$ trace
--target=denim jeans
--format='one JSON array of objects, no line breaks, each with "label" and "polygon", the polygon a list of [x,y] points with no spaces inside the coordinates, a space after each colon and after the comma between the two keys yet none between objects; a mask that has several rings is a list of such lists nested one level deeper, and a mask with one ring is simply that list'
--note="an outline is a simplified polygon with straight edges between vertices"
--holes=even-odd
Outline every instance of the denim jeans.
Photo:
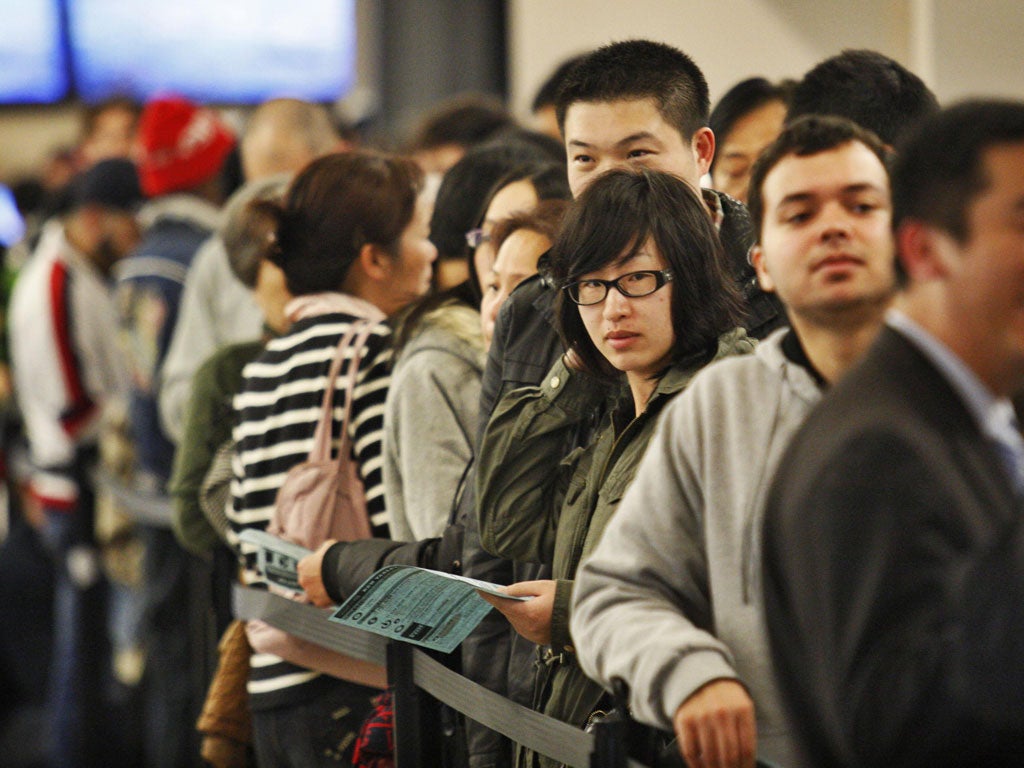
[{"label": "denim jeans", "polygon": [[198,733],[193,726],[200,714],[205,693],[205,680],[201,679],[204,649],[198,639],[193,604],[195,600],[190,582],[190,569],[198,564],[178,543],[169,529],[140,525],[139,534],[145,544],[143,629],[147,651],[145,682],[145,761],[147,768],[189,768],[202,765]]},{"label": "denim jeans", "polygon": [[371,700],[381,691],[352,683],[337,681],[336,685],[308,701],[300,704],[253,712],[253,742],[258,768],[334,768],[351,765],[352,752],[360,727],[372,709]]},{"label": "denim jeans", "polygon": [[104,694],[111,678],[107,618],[107,585],[100,569],[99,558],[92,535],[92,498],[80,498],[78,508],[72,511],[47,509],[43,535],[55,563],[55,615],[53,660],[50,673],[49,699],[52,729],[52,759],[54,768],[72,768],[107,765],[108,729]]}]

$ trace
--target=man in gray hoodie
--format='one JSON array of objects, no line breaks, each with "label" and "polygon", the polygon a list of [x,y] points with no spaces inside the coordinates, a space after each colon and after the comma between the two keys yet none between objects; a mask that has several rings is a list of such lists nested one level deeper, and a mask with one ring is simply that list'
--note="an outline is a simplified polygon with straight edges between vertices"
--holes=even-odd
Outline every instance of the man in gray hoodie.
[{"label": "man in gray hoodie", "polygon": [[781,453],[824,389],[859,359],[876,335],[894,290],[890,195],[884,148],[874,135],[841,118],[807,117],[791,125],[765,150],[752,175],[749,206],[759,237],[750,254],[763,289],[774,291],[786,306],[792,328],[775,330],[753,354],[711,366],[666,411],[633,483],[592,558],[579,570],[571,630],[582,668],[608,688],[616,677],[629,684],[631,709],[638,719],[676,733],[681,753],[690,766],[753,766],[755,758],[786,766],[802,764],[773,677],[761,597],[760,524],[766,491]]}]

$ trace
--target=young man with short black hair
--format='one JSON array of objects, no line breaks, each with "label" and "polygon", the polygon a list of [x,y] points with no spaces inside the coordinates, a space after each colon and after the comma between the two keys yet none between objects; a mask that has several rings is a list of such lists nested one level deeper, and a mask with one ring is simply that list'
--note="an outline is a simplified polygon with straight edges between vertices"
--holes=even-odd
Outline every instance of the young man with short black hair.
[{"label": "young man with short black hair", "polygon": [[764,493],[782,449],[826,387],[842,375],[872,341],[894,290],[889,188],[883,148],[875,136],[845,120],[811,117],[786,128],[754,167],[750,201],[760,236],[752,254],[762,284],[786,304],[792,328],[775,331],[751,355],[723,361],[698,375],[688,389],[668,406],[635,478],[592,558],[581,567],[575,592],[572,632],[582,668],[607,687],[616,676],[630,684],[632,710],[639,719],[676,732],[682,754],[690,765],[751,767],[756,756],[788,767],[802,764],[773,680],[758,581],[758,533]]},{"label": "young man with short black hair", "polygon": [[[640,164],[677,175],[698,191],[714,151],[714,139],[708,127],[709,101],[707,85],[697,65],[685,53],[666,44],[644,40],[629,40],[605,46],[582,56],[567,73],[556,98],[556,113],[568,153],[570,186],[575,196],[602,170]],[[497,322],[482,385],[481,424],[485,424],[501,396],[517,387],[537,385],[564,351],[552,325],[555,290],[540,275],[522,282],[504,304]],[[725,196],[704,189],[701,193],[724,245],[729,269],[740,285],[748,306],[748,333],[761,338],[786,320],[775,299],[760,291],[747,257],[754,233],[744,206]],[[468,576],[503,583],[544,578],[548,572],[531,564],[512,564],[491,557],[480,548],[472,493],[464,495],[464,510],[469,509],[462,569]],[[464,671],[476,679],[490,679],[495,657],[504,654],[494,643],[508,642],[506,628],[491,622],[463,644]],[[509,667],[510,690],[518,684],[528,695],[536,647],[512,633],[513,652]]]}]

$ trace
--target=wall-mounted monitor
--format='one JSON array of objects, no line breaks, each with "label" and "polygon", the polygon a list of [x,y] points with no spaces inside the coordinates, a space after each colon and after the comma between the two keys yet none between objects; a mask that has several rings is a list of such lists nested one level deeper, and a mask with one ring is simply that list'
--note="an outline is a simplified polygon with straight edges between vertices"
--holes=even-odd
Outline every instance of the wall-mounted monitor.
[{"label": "wall-mounted monitor", "polygon": [[10,248],[21,240],[25,233],[25,223],[19,211],[13,194],[10,188],[0,183],[0,248]]},{"label": "wall-mounted monitor", "polygon": [[68,34],[77,95],[86,101],[96,101],[115,94],[130,95],[142,100],[161,92],[174,92],[203,102],[222,104],[252,104],[281,95],[316,101],[333,101],[345,95],[356,81],[356,0],[173,0],[169,2],[141,2],[137,0],[67,0]]},{"label": "wall-mounted monitor", "polygon": [[62,43],[59,0],[0,0],[0,104],[46,104],[60,101],[68,95],[68,81],[65,52]]}]

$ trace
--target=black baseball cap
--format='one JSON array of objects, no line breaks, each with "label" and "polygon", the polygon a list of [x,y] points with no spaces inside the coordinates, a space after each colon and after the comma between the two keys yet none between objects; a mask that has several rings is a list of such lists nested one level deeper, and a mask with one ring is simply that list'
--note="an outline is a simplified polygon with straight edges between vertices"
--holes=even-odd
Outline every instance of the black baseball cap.
[{"label": "black baseball cap", "polygon": [[144,199],[139,180],[139,175],[134,163],[126,159],[117,158],[102,160],[79,174],[72,182],[72,207],[81,207],[87,205],[99,205],[107,208],[129,212],[136,210]]}]

